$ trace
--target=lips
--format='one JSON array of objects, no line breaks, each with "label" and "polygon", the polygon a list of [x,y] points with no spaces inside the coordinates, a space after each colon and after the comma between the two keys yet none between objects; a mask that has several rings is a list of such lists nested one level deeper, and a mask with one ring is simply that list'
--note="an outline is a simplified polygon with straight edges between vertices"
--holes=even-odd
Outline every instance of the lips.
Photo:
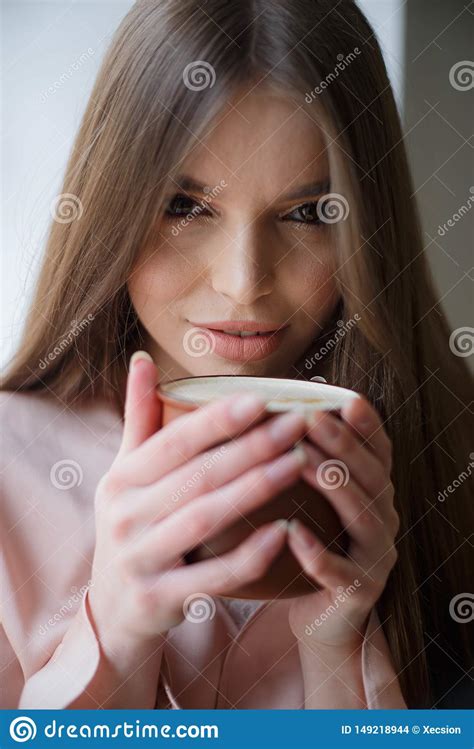
[{"label": "lips", "polygon": [[226,333],[217,329],[203,328],[201,325],[201,329],[206,330],[209,336],[210,344],[210,352],[227,359],[235,361],[253,361],[265,358],[278,349],[281,344],[286,333],[287,328],[283,328],[270,332],[258,334],[254,334],[243,337]]}]

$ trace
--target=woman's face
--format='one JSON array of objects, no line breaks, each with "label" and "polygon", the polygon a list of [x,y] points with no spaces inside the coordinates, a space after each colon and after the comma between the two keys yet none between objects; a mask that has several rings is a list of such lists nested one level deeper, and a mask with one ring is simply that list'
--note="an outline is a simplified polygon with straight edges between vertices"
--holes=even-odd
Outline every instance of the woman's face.
[{"label": "woman's face", "polygon": [[[259,376],[295,376],[292,367],[315,341],[337,302],[331,247],[330,226],[318,217],[317,204],[330,189],[327,157],[321,133],[310,118],[291,101],[254,88],[250,94],[236,98],[227,105],[213,127],[183,165],[180,176],[169,195],[167,213],[158,229],[157,240],[138,258],[128,283],[130,296],[138,316],[149,335],[146,347],[158,366],[163,380],[191,375],[240,374]],[[246,321],[273,330],[284,327],[279,333],[247,340],[208,329],[207,324],[223,330],[226,322],[237,321],[237,330],[245,330]]]}]

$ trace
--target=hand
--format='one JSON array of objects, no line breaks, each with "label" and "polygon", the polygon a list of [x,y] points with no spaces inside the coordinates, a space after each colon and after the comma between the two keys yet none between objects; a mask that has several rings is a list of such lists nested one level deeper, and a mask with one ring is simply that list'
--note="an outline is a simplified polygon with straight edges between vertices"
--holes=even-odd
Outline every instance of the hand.
[{"label": "hand", "polygon": [[311,648],[336,647],[350,652],[362,642],[370,612],[384,589],[388,576],[398,557],[394,542],[399,529],[399,517],[394,508],[394,488],[390,478],[392,459],[391,443],[377,413],[364,397],[359,397],[341,410],[342,420],[328,412],[314,412],[314,424],[303,441],[311,459],[303,473],[303,479],[318,490],[334,507],[350,539],[347,558],[328,550],[305,525],[291,520],[287,542],[307,575],[321,586],[320,590],[293,600],[289,611],[289,621],[294,635]]},{"label": "hand", "polygon": [[[186,604],[188,596],[196,605],[213,606],[207,595],[230,593],[232,589],[261,577],[286,542],[285,525],[270,523],[256,530],[235,548],[219,557],[188,565],[184,561],[185,553],[273,498],[283,488],[291,485],[301,477],[303,465],[296,451],[287,452],[306,432],[305,418],[299,414],[284,414],[257,424],[265,415],[265,402],[256,398],[245,410],[239,395],[222,398],[174,420],[160,429],[161,409],[156,393],[157,370],[151,359],[140,357],[132,362],[127,384],[123,441],[112,466],[99,483],[96,494],[96,543],[89,600],[91,615],[103,647],[110,652],[123,652],[160,636],[184,619],[188,612]],[[286,423],[285,435],[281,426]]]}]

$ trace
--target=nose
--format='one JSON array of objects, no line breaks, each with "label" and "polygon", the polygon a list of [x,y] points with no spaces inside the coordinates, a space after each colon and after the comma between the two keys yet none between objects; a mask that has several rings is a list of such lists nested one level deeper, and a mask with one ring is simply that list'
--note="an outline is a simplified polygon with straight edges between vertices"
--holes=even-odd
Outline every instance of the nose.
[{"label": "nose", "polygon": [[219,250],[215,259],[212,263],[212,286],[215,291],[228,297],[235,304],[250,305],[261,297],[271,293],[274,283],[274,272],[272,254],[262,232],[253,225],[240,227],[233,235],[224,235],[224,248]]}]

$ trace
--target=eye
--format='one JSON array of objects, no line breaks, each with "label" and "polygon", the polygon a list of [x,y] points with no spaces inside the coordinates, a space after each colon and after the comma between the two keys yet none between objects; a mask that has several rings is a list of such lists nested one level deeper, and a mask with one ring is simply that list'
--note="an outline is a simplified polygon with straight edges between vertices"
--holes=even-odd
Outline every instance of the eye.
[{"label": "eye", "polygon": [[325,224],[324,219],[324,200],[305,203],[297,207],[291,212],[280,217],[285,221],[289,221],[319,228]]},{"label": "eye", "polygon": [[188,216],[190,213],[194,218],[198,218],[202,216],[210,216],[212,215],[203,201],[198,201],[182,193],[177,193],[171,198],[164,215],[171,218],[174,217]]}]

